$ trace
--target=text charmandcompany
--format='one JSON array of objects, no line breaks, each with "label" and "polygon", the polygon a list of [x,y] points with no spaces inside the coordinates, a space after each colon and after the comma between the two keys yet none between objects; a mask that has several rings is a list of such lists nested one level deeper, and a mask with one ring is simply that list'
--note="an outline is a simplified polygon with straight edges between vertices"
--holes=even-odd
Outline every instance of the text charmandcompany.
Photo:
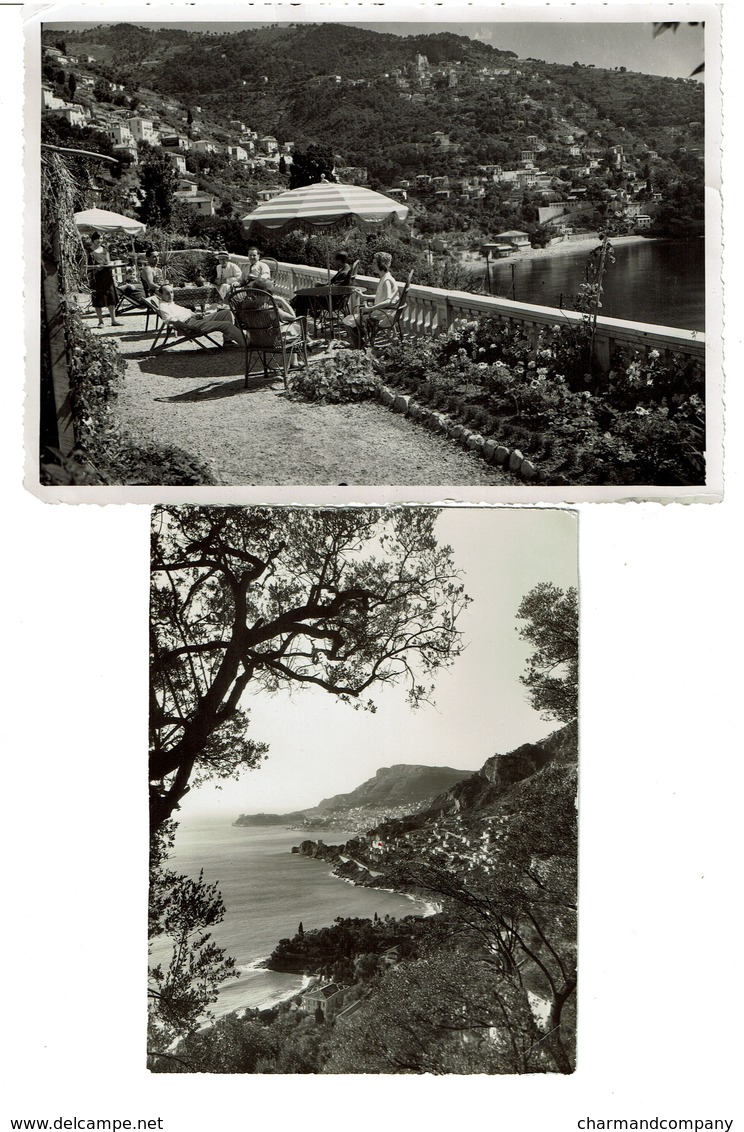
[{"label": "text charmandcompany", "polygon": [[578,1121],[577,1126],[582,1132],[606,1131],[613,1130],[620,1132],[639,1130],[659,1130],[659,1132],[702,1132],[707,1129],[716,1132],[730,1132],[734,1123],[733,1119],[690,1119],[686,1118],[670,1119],[656,1117],[647,1119],[592,1118],[587,1117]]}]

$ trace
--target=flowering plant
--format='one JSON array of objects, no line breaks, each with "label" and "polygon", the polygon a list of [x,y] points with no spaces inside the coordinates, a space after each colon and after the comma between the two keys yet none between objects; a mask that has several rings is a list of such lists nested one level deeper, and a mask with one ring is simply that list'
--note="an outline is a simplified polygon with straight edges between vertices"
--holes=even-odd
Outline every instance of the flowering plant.
[{"label": "flowering plant", "polygon": [[416,340],[381,357],[382,380],[403,387],[418,399],[505,445],[517,446],[538,463],[550,481],[592,484],[671,484],[704,482],[704,374],[699,363],[682,355],[661,356],[658,350],[616,357],[610,374],[588,379],[588,329],[557,326],[546,328],[530,342],[522,330],[490,318],[478,322],[461,320],[437,340]]},{"label": "flowering plant", "polygon": [[342,351],[327,357],[315,359],[310,366],[294,371],[289,378],[290,393],[299,399],[329,403],[340,403],[373,399],[378,396],[380,385],[373,360],[362,351]]}]

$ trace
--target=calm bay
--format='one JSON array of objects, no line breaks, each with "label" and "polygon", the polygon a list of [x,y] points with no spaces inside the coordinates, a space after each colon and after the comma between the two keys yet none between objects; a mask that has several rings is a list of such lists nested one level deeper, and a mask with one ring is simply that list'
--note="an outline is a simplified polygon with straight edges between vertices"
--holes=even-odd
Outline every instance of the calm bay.
[{"label": "calm bay", "polygon": [[[615,262],[608,264],[603,280],[602,315],[636,322],[703,331],[705,327],[705,240],[700,238],[685,240],[660,240],[614,246]],[[515,257],[511,260],[491,261],[490,268],[492,293],[522,302],[568,309],[582,282],[589,254],[585,247],[574,252],[566,250],[557,255]],[[482,278],[485,268],[478,268],[477,275]]]},{"label": "calm bay", "polygon": [[[304,979],[299,975],[267,971],[257,965],[271,953],[280,938],[294,936],[301,920],[306,930],[330,924],[338,917],[402,916],[425,911],[425,905],[401,894],[357,887],[332,875],[329,864],[291,853],[291,847],[313,834],[277,826],[257,828],[233,827],[224,817],[187,819],[180,825],[169,864],[178,871],[197,879],[202,869],[206,883],[218,882],[226,907],[225,919],[212,930],[213,939],[235,959],[242,976],[225,984],[213,1012],[218,1015],[250,1007],[266,1006],[302,989]],[[353,835],[353,831],[327,833],[325,841],[340,844]],[[151,961],[167,960],[167,949],[154,946]]]}]

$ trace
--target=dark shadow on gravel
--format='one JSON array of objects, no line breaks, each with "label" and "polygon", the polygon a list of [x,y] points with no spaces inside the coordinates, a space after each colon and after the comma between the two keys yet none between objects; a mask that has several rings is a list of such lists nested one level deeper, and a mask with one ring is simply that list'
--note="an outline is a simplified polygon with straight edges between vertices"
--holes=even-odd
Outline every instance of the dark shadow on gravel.
[{"label": "dark shadow on gravel", "polygon": [[273,378],[252,378],[247,389],[244,385],[244,380],[241,374],[240,380],[207,385],[190,391],[168,397],[155,397],[154,401],[165,403],[196,403],[213,400],[217,400],[260,392],[281,384],[281,379]]},{"label": "dark shadow on gravel", "polygon": [[[147,355],[136,359],[143,373],[180,379],[193,379],[230,377],[244,374],[244,355],[242,350],[223,349],[215,349],[207,351],[176,351],[169,354]],[[136,355],[129,355],[132,359]]]},{"label": "dark shadow on gravel", "polygon": [[154,329],[149,330],[130,330],[122,332],[119,336],[122,341],[126,343],[144,341],[149,340],[154,341]]}]

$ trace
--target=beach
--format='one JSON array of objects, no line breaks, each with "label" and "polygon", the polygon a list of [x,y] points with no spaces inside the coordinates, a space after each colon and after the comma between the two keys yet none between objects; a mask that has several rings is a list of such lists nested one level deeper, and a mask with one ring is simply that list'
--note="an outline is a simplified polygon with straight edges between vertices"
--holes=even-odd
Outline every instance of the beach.
[{"label": "beach", "polygon": [[[235,959],[240,978],[225,982],[212,1009],[215,1017],[248,1008],[264,1009],[304,991],[309,984],[308,976],[270,970],[263,966],[280,939],[293,937],[301,920],[307,930],[331,925],[337,916],[372,918],[375,913],[399,918],[413,914],[430,914],[437,909],[431,902],[404,893],[349,885],[333,874],[328,863],[290,852],[299,839],[298,832],[279,826],[250,828],[234,826],[223,817],[206,816],[182,820],[170,861],[175,869],[195,878],[203,868],[206,883],[218,883],[226,905],[225,918],[211,929],[213,941]],[[151,963],[168,962],[170,952],[165,940],[154,940],[151,946]],[[340,844],[358,832],[351,829],[333,834]]]},{"label": "beach", "polygon": [[[491,264],[504,263],[513,263],[527,260],[549,258],[571,254],[591,251],[600,241],[599,234],[595,233],[575,238],[558,239],[545,248],[527,247],[515,250],[508,256],[503,259],[491,258]],[[625,236],[611,237],[613,247],[629,246],[641,244],[645,245],[658,242],[657,238],[635,234]],[[460,256],[460,262],[465,268],[483,264],[485,258],[478,252],[463,252]]]}]

